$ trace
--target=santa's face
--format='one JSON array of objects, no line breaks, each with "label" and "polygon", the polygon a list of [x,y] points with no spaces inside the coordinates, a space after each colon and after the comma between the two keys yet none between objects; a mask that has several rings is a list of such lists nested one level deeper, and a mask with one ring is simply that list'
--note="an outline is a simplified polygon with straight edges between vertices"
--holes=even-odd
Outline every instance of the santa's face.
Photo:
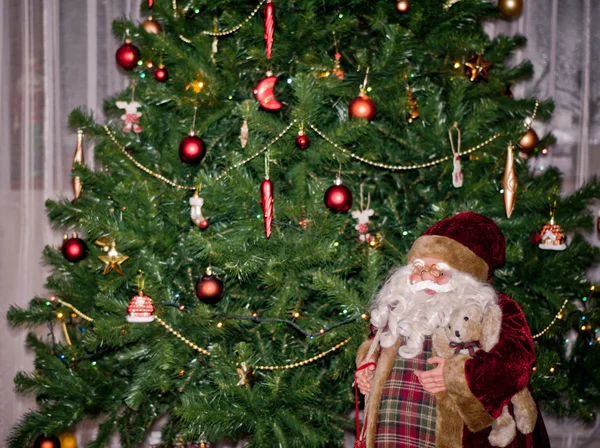
[{"label": "santa's face", "polygon": [[416,292],[423,291],[429,295],[433,295],[439,292],[446,292],[450,291],[450,287],[449,283],[452,277],[452,271],[449,265],[439,259],[431,257],[424,257],[419,259],[415,259],[412,264],[412,273],[409,278],[409,284],[411,292]]}]

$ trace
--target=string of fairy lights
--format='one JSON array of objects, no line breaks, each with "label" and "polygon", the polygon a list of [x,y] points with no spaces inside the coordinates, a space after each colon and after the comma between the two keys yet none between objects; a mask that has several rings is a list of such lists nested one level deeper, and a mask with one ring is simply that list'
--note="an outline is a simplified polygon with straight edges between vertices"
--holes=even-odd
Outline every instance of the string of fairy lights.
[{"label": "string of fairy lights", "polygon": [[[288,323],[310,339],[324,334],[337,327],[361,320],[367,320],[369,315],[363,314],[346,319],[321,330],[317,333],[308,332],[294,322],[283,319],[271,318],[259,318],[256,312],[249,316],[239,315],[220,315],[216,325],[218,329],[223,327],[222,319],[252,320],[257,323],[272,322]],[[353,338],[349,337],[314,356],[291,363],[279,365],[257,365],[253,367],[253,371],[264,370],[268,371],[285,370],[302,367],[315,362],[340,349]],[[212,355],[210,351],[198,345],[175,329],[168,323],[158,316],[154,315],[154,320],[180,341],[200,354],[208,356]],[[58,304],[72,311],[71,317],[79,317],[88,322],[93,323],[94,319],[82,312],[70,303],[60,298],[53,296],[46,302],[47,306]],[[558,312],[547,326],[537,334],[533,335],[533,339],[537,339],[546,334],[554,325],[556,321],[564,319],[564,310],[570,299],[565,299]],[[67,345],[72,345],[68,331],[64,312],[59,310],[56,315],[60,322]],[[237,369],[240,376],[240,384],[247,384],[245,380],[242,381],[242,372],[246,375],[251,370]],[[592,330],[590,325],[584,324],[581,330]],[[591,286],[590,295],[595,290],[595,286]],[[587,295],[582,298],[583,303],[588,300]],[[300,313],[296,312],[293,317],[298,318]],[[600,336],[595,339],[600,344]],[[550,372],[554,372],[555,368],[551,367]],[[73,363],[76,358],[70,358]],[[585,315],[580,319],[585,320]]]}]

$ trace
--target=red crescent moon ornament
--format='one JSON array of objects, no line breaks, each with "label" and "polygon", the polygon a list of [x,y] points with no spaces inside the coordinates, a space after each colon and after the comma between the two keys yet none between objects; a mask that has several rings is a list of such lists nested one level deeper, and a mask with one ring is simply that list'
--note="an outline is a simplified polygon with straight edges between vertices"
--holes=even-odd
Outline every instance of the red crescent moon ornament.
[{"label": "red crescent moon ornament", "polygon": [[254,94],[261,107],[266,110],[272,111],[276,111],[280,110],[283,106],[283,104],[275,98],[274,90],[277,77],[275,76],[268,76],[259,82],[254,90]]},{"label": "red crescent moon ornament", "polygon": [[266,55],[267,59],[271,59],[274,36],[275,20],[275,7],[271,0],[268,0],[264,10],[264,37],[266,45]]},{"label": "red crescent moon ornament", "polygon": [[261,204],[263,212],[265,231],[266,237],[269,238],[271,234],[274,206],[273,189],[273,183],[267,177],[261,184]]}]

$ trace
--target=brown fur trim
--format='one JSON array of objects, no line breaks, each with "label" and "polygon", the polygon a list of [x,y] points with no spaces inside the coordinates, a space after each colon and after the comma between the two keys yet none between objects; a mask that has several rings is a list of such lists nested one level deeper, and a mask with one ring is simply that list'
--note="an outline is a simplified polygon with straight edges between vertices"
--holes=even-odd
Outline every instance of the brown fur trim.
[{"label": "brown fur trim", "polygon": [[453,401],[446,391],[436,394],[436,448],[462,448],[463,422],[459,414]]},{"label": "brown fur trim", "polygon": [[505,447],[512,442],[516,435],[515,422],[508,410],[508,406],[504,406],[501,415],[496,419],[492,425],[492,430],[488,436],[488,440],[492,446],[499,447]]},{"label": "brown fur trim", "polygon": [[423,258],[427,257],[436,258],[447,263],[453,268],[470,274],[482,281],[488,281],[488,265],[483,259],[479,257],[469,249],[456,241],[448,237],[431,235],[426,235],[418,238],[414,243],[408,255],[408,261],[411,262],[418,258]]},{"label": "brown fur trim", "polygon": [[372,381],[370,391],[365,408],[367,419],[366,437],[367,448],[374,448],[379,410],[380,403],[385,384],[392,370],[398,355],[398,350],[402,342],[402,338],[399,338],[395,344],[390,347],[381,349]]},{"label": "brown fur trim", "polygon": [[502,319],[502,312],[500,307],[495,302],[486,306],[482,323],[481,322],[482,332],[480,342],[484,351],[489,352],[499,341]]},{"label": "brown fur trim", "polygon": [[529,434],[534,431],[538,416],[538,412],[536,404],[531,394],[527,388],[525,388],[516,394],[510,399],[513,404],[513,407],[516,425],[520,432],[524,434]]},{"label": "brown fur trim", "polygon": [[[365,341],[358,347],[356,358],[356,363],[357,367],[361,365],[365,360],[366,359],[364,359],[368,352],[370,348],[373,341],[372,339],[369,339]],[[375,359],[376,360],[377,360],[378,352],[379,351],[375,351],[374,355]]]},{"label": "brown fur trim", "polygon": [[444,370],[444,381],[449,395],[453,400],[464,422],[471,432],[477,432],[487,427],[491,426],[494,420],[485,409],[481,403],[471,392],[467,384],[464,370],[465,362],[471,358],[467,355],[458,354],[446,359]]}]

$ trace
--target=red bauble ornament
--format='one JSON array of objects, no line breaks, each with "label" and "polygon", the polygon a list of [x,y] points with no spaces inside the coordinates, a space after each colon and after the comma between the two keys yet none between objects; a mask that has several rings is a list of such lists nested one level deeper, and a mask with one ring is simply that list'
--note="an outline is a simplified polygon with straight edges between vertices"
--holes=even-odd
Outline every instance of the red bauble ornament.
[{"label": "red bauble ornament", "polygon": [[149,18],[143,22],[142,21],[142,26],[145,30],[147,32],[151,34],[157,34],[161,32],[162,30],[160,23],[155,20],[151,17],[147,17]]},{"label": "red bauble ornament", "polygon": [[116,61],[119,66],[126,70],[133,70],[138,64],[140,57],[140,50],[136,46],[132,44],[130,40],[126,40],[126,42],[117,50],[116,55]]},{"label": "red bauble ornament", "polygon": [[358,97],[352,100],[349,105],[349,113],[350,117],[355,118],[362,118],[366,119],[370,121],[374,119],[376,115],[376,107],[372,99],[368,97],[365,93],[361,92]]},{"label": "red bauble ornament", "polygon": [[222,299],[224,292],[224,285],[221,279],[217,276],[213,274],[209,267],[207,270],[207,274],[200,278],[196,285],[196,295],[201,302],[211,305],[218,303]]},{"label": "red bauble ornament", "polygon": [[59,437],[51,436],[40,435],[34,440],[33,448],[60,448],[61,446],[60,442],[58,438]]},{"label": "red bauble ornament", "polygon": [[64,239],[63,243],[61,247],[61,251],[63,255],[68,261],[73,263],[78,262],[86,258],[88,251],[85,241],[79,238],[75,232],[72,237],[68,238],[66,234],[64,235]]},{"label": "red bauble ornament", "polygon": [[518,144],[519,148],[523,153],[528,154],[535,149],[539,142],[539,138],[536,133],[532,128],[529,128],[525,135],[520,139]]},{"label": "red bauble ornament", "polygon": [[310,139],[302,132],[300,132],[296,138],[296,145],[298,149],[303,150],[309,148],[310,144]]},{"label": "red bauble ornament", "polygon": [[160,65],[159,65],[154,74],[154,76],[155,80],[159,82],[164,83],[168,80],[168,74],[166,70],[162,64]]},{"label": "red bauble ornament", "polygon": [[179,146],[179,155],[182,161],[189,164],[199,164],[204,157],[206,153],[205,145],[202,139],[196,136],[191,132],[187,137],[183,138]]},{"label": "red bauble ornament", "polygon": [[203,219],[205,220],[200,221],[198,225],[198,226],[201,230],[205,230],[209,225],[209,223],[207,219]]},{"label": "red bauble ornament", "polygon": [[273,111],[280,110],[284,105],[276,99],[274,91],[277,77],[267,73],[267,77],[261,80],[257,85],[253,92],[261,107],[266,110]]},{"label": "red bauble ornament", "polygon": [[353,200],[351,190],[342,183],[341,179],[337,177],[334,185],[327,189],[324,196],[324,202],[327,208],[329,208],[332,212],[339,213],[347,212],[351,208]]}]

